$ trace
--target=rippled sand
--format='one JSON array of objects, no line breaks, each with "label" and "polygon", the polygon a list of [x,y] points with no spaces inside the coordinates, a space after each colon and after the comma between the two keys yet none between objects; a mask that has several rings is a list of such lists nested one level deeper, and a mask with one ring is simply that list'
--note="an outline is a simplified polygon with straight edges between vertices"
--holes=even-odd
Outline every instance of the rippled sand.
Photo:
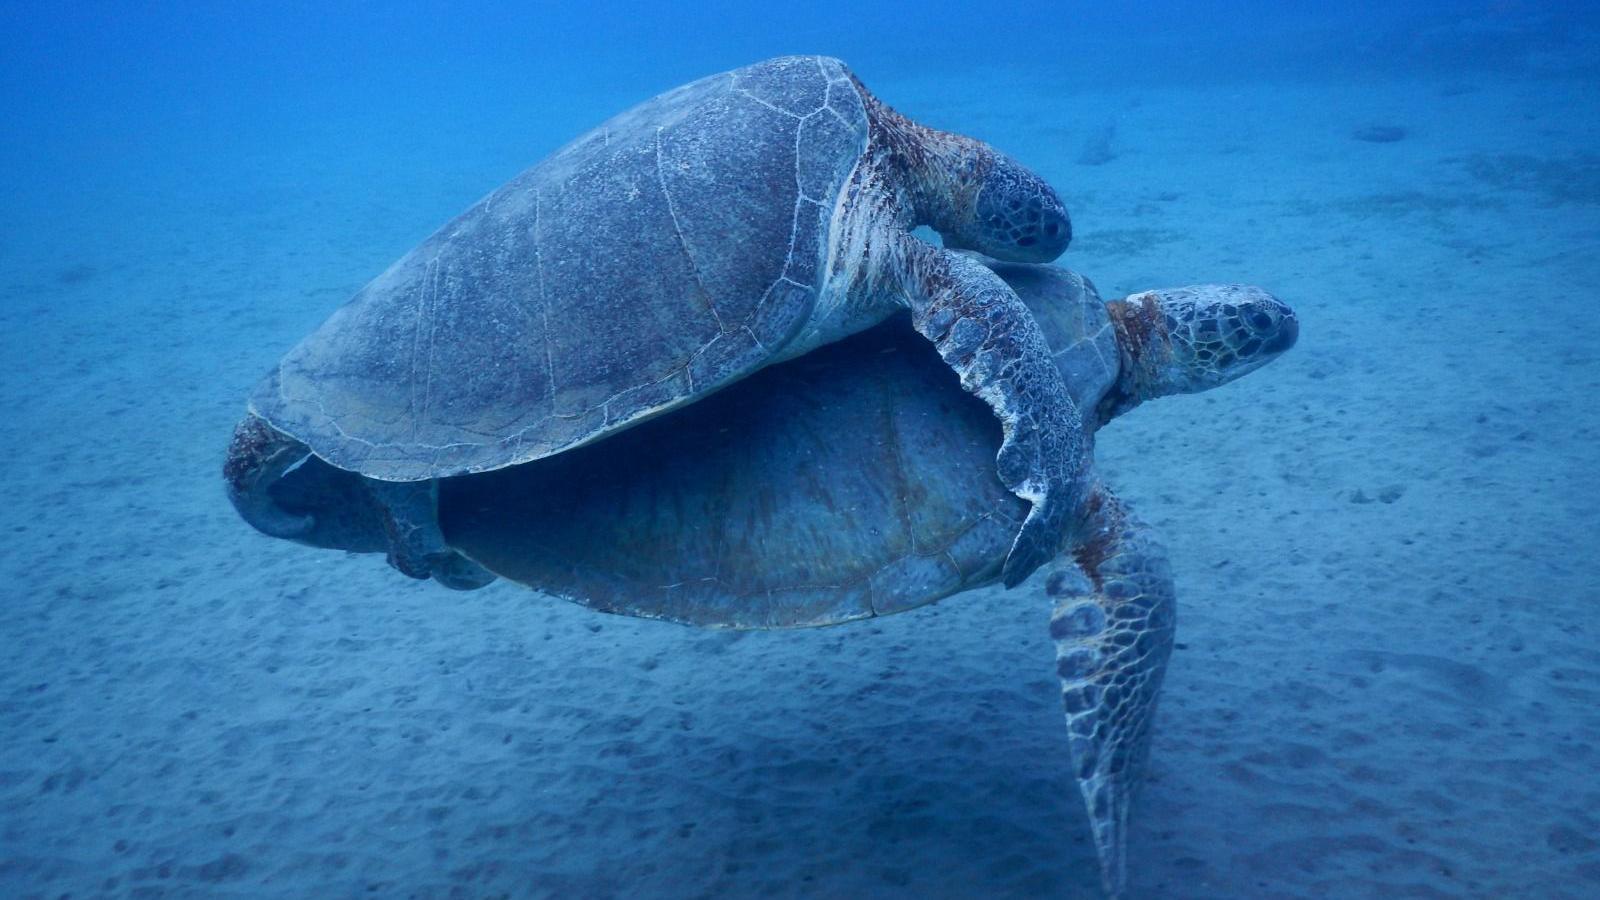
[{"label": "rippled sand", "polygon": [[[0,420],[9,436],[0,567],[0,893],[9,896],[1095,896],[1097,875],[1067,760],[1043,599],[1030,589],[979,592],[910,614],[820,631],[731,635],[601,616],[504,586],[464,595],[405,581],[376,560],[313,552],[252,534],[222,499],[216,467],[248,387],[289,344],[430,227],[505,175],[510,153],[425,172],[350,159],[327,135],[311,134],[303,160],[265,154],[230,184],[205,172],[192,192],[125,199],[149,224],[112,211],[80,228],[48,221],[8,238],[0,312]],[[1600,282],[1600,165],[1591,86],[1562,80],[1095,89],[1003,73],[978,81],[877,75],[872,87],[914,116],[984,136],[1035,165],[1067,195],[1081,237],[1062,262],[1093,277],[1106,294],[1210,279],[1258,282],[1298,307],[1302,342],[1282,361],[1225,389],[1147,406],[1102,433],[1100,459],[1110,478],[1169,539],[1181,595],[1179,636],[1130,853],[1133,894],[1154,897],[1588,897],[1600,895],[1600,620],[1596,616],[1600,359],[1593,338],[1595,285]],[[1402,140],[1360,139],[1371,126],[1404,126]]]}]

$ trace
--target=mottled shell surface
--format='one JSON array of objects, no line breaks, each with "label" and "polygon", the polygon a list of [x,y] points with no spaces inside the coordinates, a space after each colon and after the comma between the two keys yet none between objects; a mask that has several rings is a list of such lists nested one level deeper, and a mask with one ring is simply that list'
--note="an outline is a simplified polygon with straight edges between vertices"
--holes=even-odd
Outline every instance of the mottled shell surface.
[{"label": "mottled shell surface", "polygon": [[[690,407],[590,446],[529,464],[440,482],[440,521],[449,543],[503,577],[605,611],[720,627],[767,628],[822,625],[906,610],[995,579],[1027,507],[998,481],[994,462],[1002,432],[989,407],[963,391],[956,376],[902,318],[764,371]],[[1052,266],[996,266],[1035,314],[1079,403],[1091,409],[1116,378],[1118,354],[1104,306],[1087,280]]]},{"label": "mottled shell surface", "polygon": [[825,58],[793,56],[717,75],[663,94],[607,122],[498,189],[397,261],[288,354],[252,397],[251,409],[337,467],[382,480],[416,480],[487,471],[557,454],[679,406],[759,369],[781,351],[817,304],[829,228],[842,189],[867,143],[868,128],[862,100],[841,62]]},{"label": "mottled shell surface", "polygon": [[1114,328],[1104,302],[1090,280],[1074,272],[1057,266],[1006,263],[985,259],[985,263],[1004,279],[1029,308],[1045,335],[1069,393],[1078,409],[1088,417],[1120,376],[1122,362]]}]

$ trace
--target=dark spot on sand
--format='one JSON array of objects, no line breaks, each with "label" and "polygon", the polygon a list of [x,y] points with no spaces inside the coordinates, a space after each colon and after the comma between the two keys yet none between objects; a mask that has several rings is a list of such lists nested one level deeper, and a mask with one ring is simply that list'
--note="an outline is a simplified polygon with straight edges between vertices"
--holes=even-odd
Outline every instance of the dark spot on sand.
[{"label": "dark spot on sand", "polygon": [[1375,143],[1393,143],[1403,140],[1408,134],[1407,129],[1400,126],[1388,125],[1369,125],[1357,129],[1352,132],[1352,137],[1358,140]]},{"label": "dark spot on sand", "polygon": [[1600,203],[1600,154],[1584,153],[1562,157],[1542,157],[1514,154],[1478,155],[1461,160],[1468,174],[1483,184],[1501,190],[1526,191],[1537,196],[1548,205],[1575,203],[1593,204]]},{"label": "dark spot on sand", "polygon": [[249,869],[249,861],[237,854],[229,853],[203,864],[186,873],[203,882],[214,883],[235,880],[242,877]]},{"label": "dark spot on sand", "polygon": [[1383,675],[1387,679],[1399,679],[1408,686],[1435,696],[1478,707],[1497,702],[1505,695],[1499,679],[1480,667],[1450,659],[1426,654],[1363,650],[1352,650],[1343,654],[1347,659],[1373,675]]},{"label": "dark spot on sand", "polygon": [[1104,126],[1087,140],[1077,159],[1080,165],[1099,166],[1115,160],[1120,154],[1113,147],[1116,136],[1116,123],[1114,119],[1106,122]]},{"label": "dark spot on sand", "polygon": [[1141,228],[1111,229],[1095,231],[1081,237],[1074,246],[1083,251],[1098,255],[1115,256],[1135,256],[1152,251],[1162,245],[1182,240],[1184,235],[1175,231]]},{"label": "dark spot on sand", "polygon": [[1558,825],[1553,827],[1547,832],[1546,841],[1550,848],[1563,855],[1589,852],[1600,846],[1596,841],[1588,837],[1581,832],[1567,825]]},{"label": "dark spot on sand", "polygon": [[71,285],[83,283],[94,279],[99,273],[95,267],[85,264],[77,264],[60,270],[56,276],[57,283],[64,285]]}]

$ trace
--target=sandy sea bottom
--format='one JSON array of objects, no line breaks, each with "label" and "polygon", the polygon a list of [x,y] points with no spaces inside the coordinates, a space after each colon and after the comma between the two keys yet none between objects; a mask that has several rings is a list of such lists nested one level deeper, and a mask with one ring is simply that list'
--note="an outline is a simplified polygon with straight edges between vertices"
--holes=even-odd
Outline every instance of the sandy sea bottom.
[{"label": "sandy sea bottom", "polygon": [[[254,535],[222,500],[217,463],[248,387],[286,347],[426,230],[507,174],[502,160],[422,174],[315,142],[291,167],[266,148],[225,180],[203,167],[176,200],[154,187],[110,208],[33,222],[4,240],[0,404],[15,459],[5,487],[0,617],[0,894],[11,896],[1095,896],[1095,865],[1067,762],[1043,598],[1033,589],[976,592],[915,613],[811,632],[724,634],[598,615],[504,585],[465,595],[403,580],[374,559],[315,552]],[[985,136],[1038,168],[1068,196],[1080,238],[1061,262],[1092,276],[1105,294],[1208,280],[1257,282],[1298,307],[1303,338],[1288,358],[1223,390],[1144,407],[1101,435],[1101,468],[1169,541],[1181,595],[1180,631],[1130,853],[1135,896],[1582,897],[1600,896],[1600,625],[1596,618],[1600,358],[1590,334],[1600,266],[1600,159],[1590,83],[1483,80],[1076,90],[1008,73],[984,81],[877,78],[874,89],[922,119]],[[1401,141],[1352,137],[1368,125],[1403,126]]]}]

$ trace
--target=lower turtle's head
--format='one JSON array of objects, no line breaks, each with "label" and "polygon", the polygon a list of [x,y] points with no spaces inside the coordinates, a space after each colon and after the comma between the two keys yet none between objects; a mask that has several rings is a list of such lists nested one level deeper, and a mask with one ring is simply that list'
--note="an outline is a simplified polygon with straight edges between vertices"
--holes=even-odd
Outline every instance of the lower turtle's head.
[{"label": "lower turtle's head", "polygon": [[1122,381],[1107,418],[1153,397],[1179,393],[1194,393],[1224,384],[1267,364],[1292,347],[1298,338],[1298,321],[1291,307],[1260,288],[1241,285],[1201,285],[1150,291],[1107,304],[1116,326],[1125,361]]},{"label": "lower turtle's head", "polygon": [[1071,223],[1064,205],[1051,186],[1036,174],[1003,154],[986,147],[979,147],[969,154],[960,167],[960,177],[972,180],[965,188],[975,191],[971,203],[964,205],[963,221],[944,223],[940,230],[946,246],[955,249],[974,250],[1002,261],[1024,263],[1044,263],[1055,259],[1066,249],[1071,239]]}]

